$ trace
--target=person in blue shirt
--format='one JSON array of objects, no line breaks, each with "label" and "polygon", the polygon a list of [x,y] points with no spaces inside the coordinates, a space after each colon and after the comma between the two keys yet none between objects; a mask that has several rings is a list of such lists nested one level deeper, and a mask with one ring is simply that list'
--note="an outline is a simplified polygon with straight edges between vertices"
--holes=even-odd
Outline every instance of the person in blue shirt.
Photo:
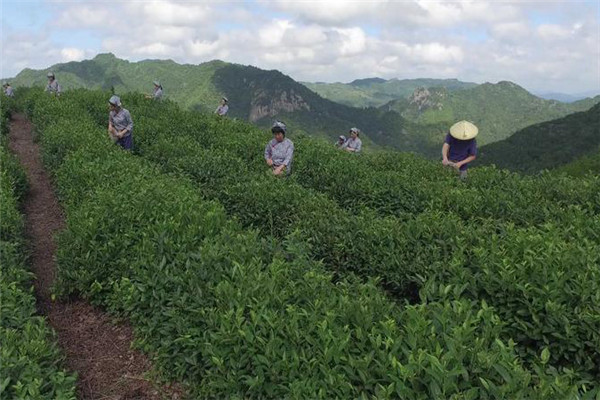
[{"label": "person in blue shirt", "polygon": [[114,94],[109,100],[110,110],[108,132],[111,138],[125,150],[131,150],[133,143],[132,133],[133,129],[133,122],[130,114],[128,110],[122,108],[120,98]]},{"label": "person in blue shirt", "polygon": [[222,97],[221,101],[219,105],[215,111],[215,115],[216,114],[220,116],[225,116],[227,113],[229,108],[228,104],[228,100],[226,97]]},{"label": "person in blue shirt", "polygon": [[361,152],[362,146],[362,142],[360,138],[359,139],[360,132],[358,128],[352,127],[349,132],[351,137],[345,141],[341,148],[349,152],[355,153],[357,154]]},{"label": "person in blue shirt", "polygon": [[163,95],[163,90],[162,86],[159,81],[153,81],[154,86],[153,93],[152,95],[146,95],[146,99],[147,98],[155,100],[161,100]]},{"label": "person in blue shirt", "polygon": [[53,95],[60,96],[61,92],[61,87],[58,83],[53,72],[49,72],[47,75],[48,81],[45,91],[48,92]]},{"label": "person in blue shirt", "polygon": [[291,166],[293,158],[294,148],[293,142],[285,137],[287,130],[286,124],[280,121],[275,121],[271,129],[274,138],[269,142],[267,144],[264,151],[264,157],[268,166],[271,168],[273,174],[278,176],[284,173],[288,175],[291,173]]},{"label": "person in blue shirt", "polygon": [[8,97],[14,97],[14,91],[9,82],[4,82],[3,86],[4,90],[4,94]]},{"label": "person in blue shirt", "polygon": [[469,163],[476,159],[477,153],[477,144],[475,138],[478,133],[478,128],[473,124],[467,121],[459,121],[450,128],[450,132],[446,136],[442,149],[442,165],[452,167],[459,171],[459,175],[462,180],[467,179],[467,170]]}]

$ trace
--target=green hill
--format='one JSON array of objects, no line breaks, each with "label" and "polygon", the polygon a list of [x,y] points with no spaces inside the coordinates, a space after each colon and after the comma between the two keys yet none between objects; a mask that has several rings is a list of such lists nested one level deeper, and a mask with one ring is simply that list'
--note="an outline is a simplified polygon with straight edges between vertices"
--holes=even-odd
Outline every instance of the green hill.
[{"label": "green hill", "polygon": [[151,93],[153,80],[159,80],[165,88],[165,95],[185,107],[211,111],[215,109],[221,95],[212,83],[212,76],[216,70],[227,63],[220,61],[212,61],[198,65],[178,64],[171,60],[146,60],[134,63],[117,58],[112,54],[100,54],[91,60],[58,64],[44,70],[25,69],[12,80],[13,86],[41,86],[46,84],[46,72],[52,70],[57,74],[57,79],[64,90],[75,88],[102,89],[107,90],[113,88],[117,93],[131,91]]},{"label": "green hill", "polygon": [[463,82],[456,79],[405,79],[401,80],[397,79],[386,80],[379,78],[369,78],[365,79],[361,79],[348,83],[324,83],[320,82],[316,83],[302,82],[305,86],[325,98],[348,106],[357,107],[379,107],[391,101],[399,99],[407,98],[412,94],[415,89],[422,87],[445,87],[448,91],[453,91],[476,87],[477,83]]},{"label": "green hill", "polygon": [[213,61],[197,65],[181,65],[169,60],[150,60],[131,62],[119,59],[111,54],[101,54],[90,60],[57,64],[45,70],[25,69],[11,80],[14,86],[43,86],[46,82],[46,71],[53,70],[64,89],[84,88],[109,90],[113,88],[118,93],[133,91],[150,93],[153,80],[159,79],[164,86],[165,96],[179,103],[185,108],[209,112],[214,110],[222,94],[230,99],[230,116],[256,123],[260,126],[268,126],[276,117],[288,123],[292,132],[324,137],[332,140],[341,134],[346,134],[350,127],[357,126],[364,132],[363,139],[367,149],[382,146],[390,146],[401,150],[432,154],[443,136],[443,128],[436,126],[421,127],[406,121],[399,114],[373,108],[358,109],[339,104],[323,98],[279,71],[269,71],[250,66]]},{"label": "green hill", "polygon": [[557,172],[561,172],[571,176],[580,177],[590,174],[600,174],[600,147],[596,152],[592,152],[591,154],[583,156],[570,163],[556,169]]},{"label": "green hill", "polygon": [[506,140],[484,146],[480,150],[479,164],[495,164],[502,168],[529,173],[534,173],[544,169],[550,169],[565,165],[580,157],[586,157],[570,167],[565,167],[565,172],[570,171],[577,174],[581,169],[593,168],[598,166],[598,150],[600,146],[600,104],[597,104],[587,111],[572,114],[563,118],[534,125],[521,130]]},{"label": "green hill", "polygon": [[480,128],[479,143],[483,145],[507,138],[515,132],[528,126],[542,122],[562,117],[571,113],[586,110],[600,101],[600,96],[593,99],[587,99],[568,104],[552,100],[544,100],[533,95],[521,87],[511,82],[502,81],[496,84],[486,83],[473,88],[457,91],[452,91],[442,87],[416,89],[409,98],[392,101],[380,109],[399,112],[405,118],[417,124],[437,124],[450,125],[456,121],[465,119],[473,122]]},{"label": "green hill", "polygon": [[[323,137],[332,140],[355,126],[362,130],[366,151],[388,146],[403,151],[417,152],[432,157],[437,156],[445,132],[452,123],[459,119],[470,119],[481,127],[479,143],[484,144],[503,139],[519,129],[532,124],[561,117],[569,113],[586,109],[592,105],[592,99],[567,104],[539,99],[513,83],[507,82],[479,85],[452,80],[419,79],[405,80],[372,78],[359,80],[343,85],[344,90],[351,87],[352,93],[380,97],[380,101],[406,96],[410,97],[391,102],[382,107],[355,108],[329,100],[276,70],[267,71],[255,67],[228,63],[216,60],[197,65],[178,64],[171,60],[148,60],[133,62],[119,59],[111,54],[101,54],[90,60],[58,64],[44,70],[25,69],[11,80],[14,86],[43,86],[46,82],[46,71],[53,70],[64,89],[79,88],[113,90],[119,94],[130,91],[150,93],[153,80],[160,80],[164,87],[166,97],[189,109],[212,112],[223,94],[230,98],[230,117],[246,120],[265,128],[276,118],[286,121],[292,133]],[[432,89],[418,89],[430,85],[440,86]]]}]

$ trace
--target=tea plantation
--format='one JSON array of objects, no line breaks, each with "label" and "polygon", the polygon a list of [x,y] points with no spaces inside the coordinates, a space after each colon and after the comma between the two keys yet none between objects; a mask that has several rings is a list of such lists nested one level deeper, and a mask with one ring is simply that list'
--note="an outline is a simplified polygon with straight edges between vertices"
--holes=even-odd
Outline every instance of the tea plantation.
[{"label": "tea plantation", "polygon": [[58,100],[35,89],[18,92],[18,102],[36,126],[46,166],[52,175],[67,218],[67,228],[59,235],[57,295],[77,294],[128,320],[136,328],[137,346],[151,356],[164,378],[185,383],[191,398],[532,399],[600,399],[600,177],[590,174],[580,178],[548,173],[526,177],[489,167],[473,169],[467,182],[459,182],[453,173],[430,161],[402,153],[347,154],[334,150],[331,144],[302,136],[291,137],[296,146],[292,176],[283,180],[269,176],[261,153],[271,134],[245,123],[179,109],[173,102],[152,102],[135,93],[121,97],[134,119],[134,153],[127,153],[111,143],[106,132],[108,92],[79,90],[67,92]]},{"label": "tea plantation", "polygon": [[0,399],[55,399],[66,400],[75,399],[75,377],[65,372],[60,365],[62,358],[54,340],[54,333],[46,324],[44,318],[36,315],[35,300],[32,291],[32,275],[27,268],[27,260],[23,235],[23,220],[19,210],[19,204],[27,190],[27,182],[25,174],[18,162],[8,151],[7,142],[9,116],[11,104],[4,100],[0,106],[1,129],[0,136],[0,320]]}]

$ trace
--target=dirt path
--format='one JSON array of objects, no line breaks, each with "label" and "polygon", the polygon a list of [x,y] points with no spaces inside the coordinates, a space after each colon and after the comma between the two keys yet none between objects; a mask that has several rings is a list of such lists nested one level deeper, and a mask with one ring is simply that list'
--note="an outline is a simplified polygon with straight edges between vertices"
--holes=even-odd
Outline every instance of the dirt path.
[{"label": "dirt path", "polygon": [[27,173],[30,189],[24,201],[26,235],[32,251],[31,264],[37,278],[34,284],[39,312],[45,315],[53,329],[57,332],[58,342],[66,356],[66,367],[78,374],[78,397],[82,399],[107,400],[142,399],[181,399],[181,390],[165,387],[155,388],[144,377],[145,372],[151,370],[151,364],[144,355],[129,348],[134,336],[131,327],[125,324],[115,324],[107,314],[83,301],[55,302],[51,300],[50,288],[54,279],[56,268],[54,257],[55,251],[54,235],[65,226],[65,219],[53,190],[49,176],[43,168],[39,145],[33,141],[32,125],[22,114],[14,114],[10,126],[10,148],[16,154]]}]

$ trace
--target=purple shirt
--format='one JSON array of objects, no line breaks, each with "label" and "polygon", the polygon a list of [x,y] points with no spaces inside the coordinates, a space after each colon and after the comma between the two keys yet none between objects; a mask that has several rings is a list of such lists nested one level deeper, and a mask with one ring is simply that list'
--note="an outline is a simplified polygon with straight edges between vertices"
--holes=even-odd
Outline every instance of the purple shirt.
[{"label": "purple shirt", "polygon": [[[459,162],[463,160],[472,155],[477,156],[477,145],[475,139],[465,140],[460,140],[453,137],[448,133],[445,139],[445,143],[449,144],[450,148],[449,147],[448,160],[455,162]],[[466,170],[468,166],[468,163],[461,166],[460,169],[462,171]]]}]

